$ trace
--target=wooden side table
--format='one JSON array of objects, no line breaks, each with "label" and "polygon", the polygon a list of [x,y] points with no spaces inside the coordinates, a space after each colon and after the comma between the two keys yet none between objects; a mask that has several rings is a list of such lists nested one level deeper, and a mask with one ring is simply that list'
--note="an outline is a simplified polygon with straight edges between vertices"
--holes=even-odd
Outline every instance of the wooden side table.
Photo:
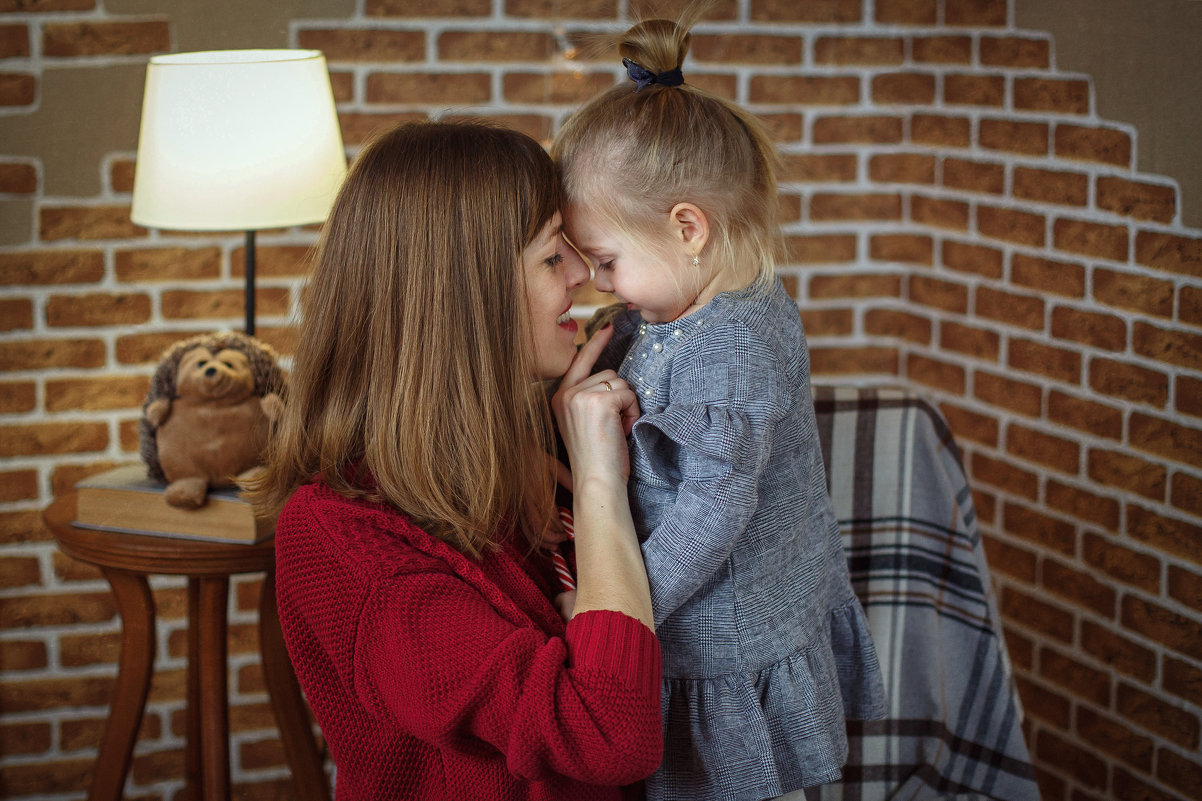
[{"label": "wooden side table", "polygon": [[329,787],[301,691],[285,649],[274,593],[274,540],[251,545],[92,530],[73,525],[77,497],[72,493],[57,498],[43,513],[44,520],[64,554],[99,567],[113,589],[122,623],[121,653],[112,702],[89,793],[89,801],[117,801],[121,798],[153,672],[156,613],[147,577],[152,574],[186,575],[188,616],[186,768],[193,799],[224,801],[230,797],[227,631],[228,592],[230,575],[265,571],[259,605],[259,631],[263,673],[294,784],[296,798],[302,801],[329,801]]}]

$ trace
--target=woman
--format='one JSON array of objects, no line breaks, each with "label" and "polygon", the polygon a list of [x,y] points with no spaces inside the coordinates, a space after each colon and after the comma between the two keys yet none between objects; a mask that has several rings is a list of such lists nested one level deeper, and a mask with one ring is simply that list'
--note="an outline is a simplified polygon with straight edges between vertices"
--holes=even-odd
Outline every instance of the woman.
[{"label": "woman", "polygon": [[[478,124],[426,124],[397,127],[368,145],[353,164],[325,228],[305,297],[305,313],[286,404],[265,473],[252,489],[257,504],[280,513],[276,535],[278,603],[288,651],[335,760],[338,799],[611,799],[653,771],[661,759],[658,651],[647,582],[627,503],[625,430],[638,412],[633,392],[611,371],[588,375],[608,331],[576,353],[569,293],[588,279],[588,269],[560,235],[559,186],[552,162],[537,143],[521,134]],[[563,376],[552,404],[573,470],[577,585],[573,616],[566,626],[553,607],[554,571],[541,543],[553,537],[552,419],[542,382]]]}]

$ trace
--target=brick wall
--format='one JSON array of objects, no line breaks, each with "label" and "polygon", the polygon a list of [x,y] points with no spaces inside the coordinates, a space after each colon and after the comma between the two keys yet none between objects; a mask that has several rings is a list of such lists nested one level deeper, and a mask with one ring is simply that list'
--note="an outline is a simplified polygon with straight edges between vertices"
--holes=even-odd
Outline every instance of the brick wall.
[{"label": "brick wall", "polygon": [[[907,383],[933,396],[953,425],[970,471],[1044,797],[1049,800],[1202,797],[1202,232],[1183,227],[1173,178],[1140,173],[1133,159],[1137,130],[1097,116],[1090,76],[1059,71],[1049,35],[1016,27],[1007,0],[726,0],[697,31],[687,78],[761,113],[786,153],[784,220],[789,259],[782,271],[802,305],[818,381]],[[183,38],[184,15],[121,13],[119,0],[9,0],[0,4],[0,142],[0,251],[0,795],[83,798],[115,670],[119,621],[100,573],[59,555],[39,519],[50,498],[90,472],[137,458],[136,421],[150,375],[164,347],[189,333],[240,324],[241,236],[146,231],[128,221],[136,131],[125,126],[92,158],[110,114],[129,109],[135,122],[141,94],[118,80]],[[364,0],[353,10],[315,20],[307,7],[282,21],[287,45],[322,49],[329,60],[346,143],[351,153],[373,130],[403,119],[482,112],[546,140],[573,105],[619,78],[612,61],[569,58],[580,32],[614,29],[626,5],[618,0]],[[258,576],[237,580],[231,596],[231,677],[234,780],[240,798],[283,797],[287,775],[262,688],[253,623]],[[158,578],[159,666],[128,789],[138,798],[174,798],[182,788],[183,587]],[[268,231],[259,235],[259,332],[290,353],[299,277],[314,230]],[[62,112],[61,89],[92,79],[111,91],[87,118]],[[64,153],[91,160],[66,170]],[[41,117],[45,135],[28,133]]]}]

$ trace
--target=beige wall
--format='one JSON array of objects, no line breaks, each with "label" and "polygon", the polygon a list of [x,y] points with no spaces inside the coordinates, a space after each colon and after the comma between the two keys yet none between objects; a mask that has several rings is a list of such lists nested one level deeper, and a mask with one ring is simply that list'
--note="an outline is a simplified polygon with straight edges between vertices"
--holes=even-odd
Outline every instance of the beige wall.
[{"label": "beige wall", "polygon": [[1162,175],[1179,181],[1182,222],[1192,227],[1202,227],[1202,3],[1198,0],[1014,0],[1015,26],[1051,32],[1055,41],[1055,66],[1062,70],[1086,73],[1093,77],[1099,117],[1130,123],[1138,128],[1136,166],[1140,171]]}]

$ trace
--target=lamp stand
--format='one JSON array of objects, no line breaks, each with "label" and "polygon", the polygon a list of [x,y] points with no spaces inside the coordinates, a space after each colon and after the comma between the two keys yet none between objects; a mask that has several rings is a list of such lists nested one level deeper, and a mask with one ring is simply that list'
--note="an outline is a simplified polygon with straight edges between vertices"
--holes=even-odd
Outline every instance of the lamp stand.
[{"label": "lamp stand", "polygon": [[245,314],[245,333],[249,336],[254,336],[255,332],[255,230],[247,230],[245,236],[244,256],[245,260],[245,288],[244,292]]}]

